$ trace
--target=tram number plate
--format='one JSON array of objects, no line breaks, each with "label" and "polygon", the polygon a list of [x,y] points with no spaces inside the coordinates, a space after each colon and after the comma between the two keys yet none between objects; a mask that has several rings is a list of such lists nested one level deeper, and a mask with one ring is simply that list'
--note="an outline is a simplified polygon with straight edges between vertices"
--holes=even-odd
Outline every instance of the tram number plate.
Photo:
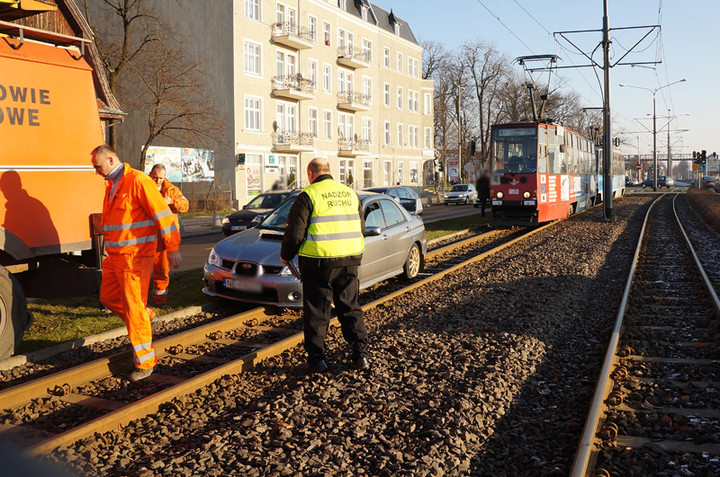
[{"label": "tram number plate", "polygon": [[520,194],[520,190],[518,189],[508,189],[508,195],[518,195]]},{"label": "tram number plate", "polygon": [[240,280],[225,278],[224,281],[224,287],[232,289],[252,293],[260,293],[262,290],[262,285],[257,282],[244,280]]}]

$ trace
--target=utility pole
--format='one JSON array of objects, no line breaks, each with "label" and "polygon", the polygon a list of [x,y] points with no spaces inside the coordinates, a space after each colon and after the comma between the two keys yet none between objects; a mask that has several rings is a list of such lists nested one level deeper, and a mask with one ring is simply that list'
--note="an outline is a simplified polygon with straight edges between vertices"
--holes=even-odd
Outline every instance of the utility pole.
[{"label": "utility pole", "polygon": [[461,107],[462,87],[460,82],[456,83],[458,90],[457,112],[458,120],[458,168],[459,182],[462,183],[462,128],[461,111]]},{"label": "utility pole", "polygon": [[657,171],[658,167],[657,154],[657,145],[656,112],[656,101],[655,94],[653,94],[653,191],[657,191],[657,179],[658,175]]},{"label": "utility pole", "polygon": [[668,129],[667,148],[667,164],[666,177],[671,177],[671,167],[672,163],[671,154],[670,131],[670,124],[672,120],[670,113],[672,110],[668,109],[668,118],[670,118],[667,125]]},{"label": "utility pole", "polygon": [[603,111],[604,129],[603,152],[603,196],[604,218],[609,219],[613,218],[612,203],[612,172],[611,167],[612,147],[610,97],[610,70],[609,51],[610,47],[609,32],[608,3],[604,0],[603,34],[604,76],[604,98]]}]

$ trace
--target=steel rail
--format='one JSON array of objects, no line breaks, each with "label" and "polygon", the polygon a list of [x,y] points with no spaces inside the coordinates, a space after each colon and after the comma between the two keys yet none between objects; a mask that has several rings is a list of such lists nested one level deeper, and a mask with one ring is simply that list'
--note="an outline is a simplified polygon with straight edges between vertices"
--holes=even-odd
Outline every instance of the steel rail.
[{"label": "steel rail", "polygon": [[[303,333],[299,332],[243,356],[237,359],[168,387],[137,402],[129,403],[122,407],[60,434],[48,438],[41,442],[30,447],[25,451],[29,455],[47,454],[53,450],[99,432],[103,432],[126,425],[130,422],[158,411],[161,405],[178,396],[191,393],[225,376],[243,372],[250,369],[261,360],[278,355],[300,344],[303,339]],[[428,277],[413,283],[397,291],[362,306],[364,313],[403,294],[438,280],[446,275],[501,251],[510,246],[558,223],[558,220],[536,228],[510,241]],[[205,325],[205,329],[217,329],[216,323]],[[334,327],[340,325],[336,317],[329,324]]]},{"label": "steel rail", "polygon": [[648,209],[640,233],[623,294],[598,380],[598,385],[595,391],[592,403],[583,431],[581,440],[570,473],[570,477],[580,477],[585,476],[589,465],[592,452],[592,447],[595,441],[595,435],[604,401],[604,397],[611,386],[610,374],[611,370],[617,359],[616,352],[623,320],[637,265],[650,214],[653,208],[664,195],[664,194],[654,200]]}]

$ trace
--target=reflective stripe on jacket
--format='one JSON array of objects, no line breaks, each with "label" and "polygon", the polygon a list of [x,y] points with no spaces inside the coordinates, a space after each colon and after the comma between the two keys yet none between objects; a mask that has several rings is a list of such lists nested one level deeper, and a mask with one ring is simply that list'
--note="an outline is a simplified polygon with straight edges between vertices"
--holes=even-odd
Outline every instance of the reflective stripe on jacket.
[{"label": "reflective stripe on jacket", "polygon": [[105,249],[110,253],[124,253],[150,256],[154,255],[157,247],[155,242],[158,237],[163,241],[169,253],[177,252],[180,244],[180,235],[174,216],[157,189],[156,185],[149,176],[132,168],[125,163],[123,174],[111,200],[109,196],[112,184],[108,181],[103,207],[102,227],[105,241]]},{"label": "reflective stripe on jacket", "polygon": [[313,209],[308,222],[307,235],[300,247],[297,255],[315,258],[334,258],[361,255],[364,251],[364,243],[359,212],[359,199],[355,191],[344,185],[333,180],[324,180],[315,182],[303,190],[312,201]]}]

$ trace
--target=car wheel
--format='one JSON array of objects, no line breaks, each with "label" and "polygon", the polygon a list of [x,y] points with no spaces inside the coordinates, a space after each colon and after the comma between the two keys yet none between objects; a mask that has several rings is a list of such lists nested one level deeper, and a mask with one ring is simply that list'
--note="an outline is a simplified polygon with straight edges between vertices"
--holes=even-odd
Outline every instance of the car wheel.
[{"label": "car wheel", "polygon": [[404,266],[404,277],[407,279],[412,279],[416,277],[419,273],[421,269],[422,263],[422,257],[419,248],[417,244],[413,244],[410,250]]}]

